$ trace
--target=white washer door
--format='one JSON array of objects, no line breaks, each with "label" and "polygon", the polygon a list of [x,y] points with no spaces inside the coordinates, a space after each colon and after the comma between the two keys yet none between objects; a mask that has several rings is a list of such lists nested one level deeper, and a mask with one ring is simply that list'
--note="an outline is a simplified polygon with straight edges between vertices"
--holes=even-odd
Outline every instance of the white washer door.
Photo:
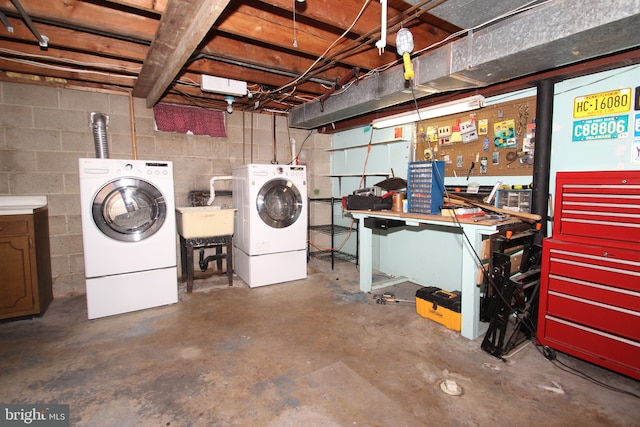
[{"label": "white washer door", "polygon": [[143,240],[153,235],[162,227],[167,215],[166,201],[162,193],[152,184],[142,179],[134,178],[119,178],[106,184],[97,192],[92,204],[92,217],[97,227],[107,236],[115,240],[125,242],[135,242]]},{"label": "white washer door", "polygon": [[292,181],[281,178],[277,178],[271,180],[264,184],[260,190],[256,199],[256,206],[259,216],[264,223],[273,228],[285,228],[290,226],[298,220],[302,211],[303,201],[300,193]]}]

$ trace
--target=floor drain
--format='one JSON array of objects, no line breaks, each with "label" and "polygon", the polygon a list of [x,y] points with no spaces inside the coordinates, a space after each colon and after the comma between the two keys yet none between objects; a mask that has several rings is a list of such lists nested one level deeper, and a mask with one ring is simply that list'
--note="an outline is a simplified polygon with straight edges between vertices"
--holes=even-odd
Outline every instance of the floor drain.
[{"label": "floor drain", "polygon": [[440,383],[440,387],[443,392],[449,395],[454,396],[458,396],[462,394],[462,388],[453,380],[445,380]]}]

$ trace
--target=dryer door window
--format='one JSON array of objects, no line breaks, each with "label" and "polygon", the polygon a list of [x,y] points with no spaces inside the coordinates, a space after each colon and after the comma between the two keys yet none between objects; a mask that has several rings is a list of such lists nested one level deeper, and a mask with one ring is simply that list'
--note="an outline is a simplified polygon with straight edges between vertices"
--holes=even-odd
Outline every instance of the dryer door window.
[{"label": "dryer door window", "polygon": [[120,178],[109,183],[102,187],[95,197],[93,202],[92,211],[93,219],[98,228],[107,236],[119,241],[131,242],[140,241],[153,235],[160,229],[166,219],[166,202],[164,196],[155,186],[144,180],[133,178]]},{"label": "dryer door window", "polygon": [[257,199],[257,210],[262,221],[273,228],[284,228],[293,224],[300,216],[303,204],[301,196],[299,191],[291,181],[278,178],[267,182],[260,190]]}]

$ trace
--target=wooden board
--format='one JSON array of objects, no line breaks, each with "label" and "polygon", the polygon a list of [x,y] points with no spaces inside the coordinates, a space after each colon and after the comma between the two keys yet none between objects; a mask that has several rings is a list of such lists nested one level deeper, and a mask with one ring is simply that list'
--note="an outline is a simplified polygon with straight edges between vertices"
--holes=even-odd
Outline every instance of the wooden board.
[{"label": "wooden board", "polygon": [[[536,96],[511,101],[507,101],[471,112],[452,115],[426,120],[417,124],[416,161],[435,159],[445,161],[445,177],[457,176],[460,185],[465,185],[478,176],[533,176],[533,166],[534,132],[535,126]],[[476,129],[475,139],[472,131],[464,134],[468,136],[464,142],[462,132],[456,133],[456,126],[464,128],[465,122],[474,124]],[[446,135],[448,127],[451,131],[448,138],[437,135]],[[530,185],[530,181],[516,184]],[[470,171],[472,161],[475,165]]]}]

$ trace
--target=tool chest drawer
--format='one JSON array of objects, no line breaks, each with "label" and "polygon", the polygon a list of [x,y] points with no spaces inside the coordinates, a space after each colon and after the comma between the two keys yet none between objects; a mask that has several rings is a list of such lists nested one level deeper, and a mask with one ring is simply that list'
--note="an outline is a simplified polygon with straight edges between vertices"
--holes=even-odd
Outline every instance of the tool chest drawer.
[{"label": "tool chest drawer", "polygon": [[[592,283],[610,286],[640,293],[640,251],[626,250],[602,246],[579,244],[552,239],[546,239],[543,244],[548,249],[544,254],[543,262],[547,266],[544,270],[554,277],[567,277]],[[597,292],[597,287],[585,287],[582,291],[588,294],[592,292]]]},{"label": "tool chest drawer", "polygon": [[553,274],[548,274],[547,291],[571,297],[584,298],[590,301],[595,301],[603,305],[617,307],[622,311],[629,310],[633,312],[640,312],[640,292],[636,291],[630,291],[619,287],[600,284],[592,281],[587,281],[576,279],[572,277],[560,276]]},{"label": "tool chest drawer", "polygon": [[556,349],[576,356],[640,380],[640,343],[636,341],[627,339],[591,328],[550,315],[546,315],[542,320],[546,326],[544,330],[544,344]]},{"label": "tool chest drawer", "polygon": [[553,234],[555,238],[569,239],[598,238],[605,239],[621,243],[637,244],[640,240],[640,170],[628,171],[570,172],[559,172],[556,176],[556,201]]},{"label": "tool chest drawer", "polygon": [[575,297],[570,295],[553,291],[549,291],[547,305],[547,314],[551,315],[555,315],[566,320],[571,321],[602,331],[607,332],[635,340],[640,341],[640,312],[602,303],[586,298]]}]

